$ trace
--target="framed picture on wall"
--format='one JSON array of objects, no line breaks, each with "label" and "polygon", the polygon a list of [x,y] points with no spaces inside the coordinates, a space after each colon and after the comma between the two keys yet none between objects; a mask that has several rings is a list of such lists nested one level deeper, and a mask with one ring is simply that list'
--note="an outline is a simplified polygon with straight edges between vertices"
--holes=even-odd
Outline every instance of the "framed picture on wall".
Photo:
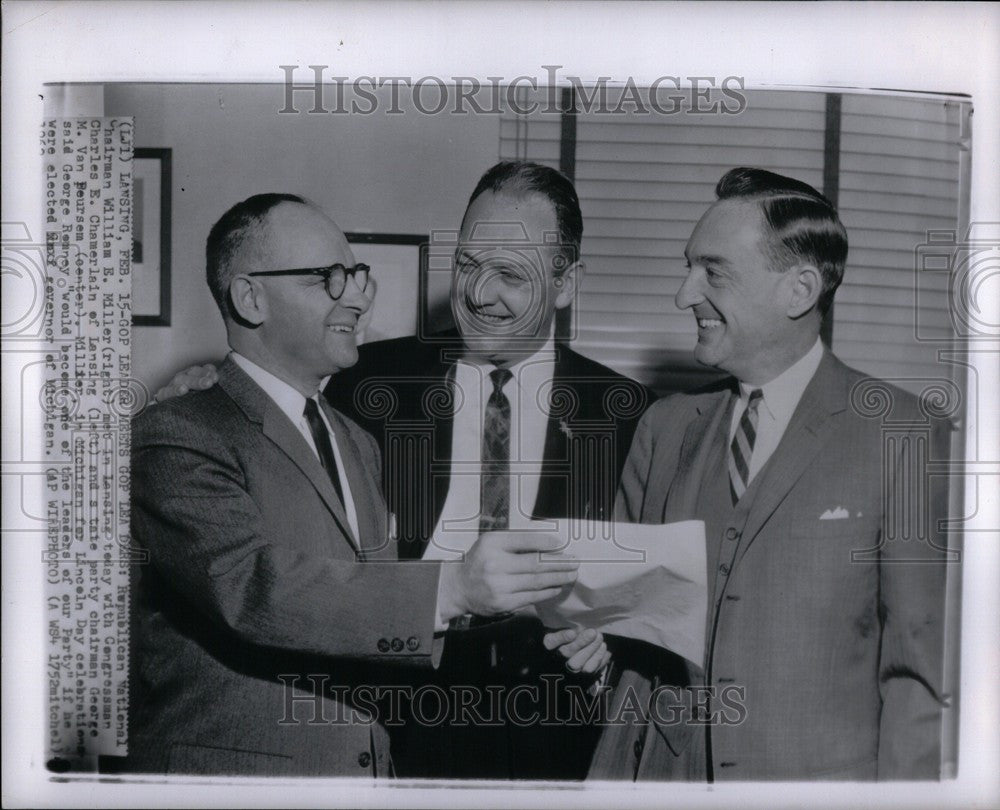
[{"label": "framed picture on wall", "polygon": [[132,317],[133,324],[141,326],[170,326],[171,222],[171,148],[136,148],[134,152],[133,183]]},{"label": "framed picture on wall", "polygon": [[417,334],[421,309],[424,305],[427,270],[425,246],[429,238],[424,235],[350,232],[346,234],[357,262],[369,264],[378,285],[374,314],[364,340],[369,342]]}]

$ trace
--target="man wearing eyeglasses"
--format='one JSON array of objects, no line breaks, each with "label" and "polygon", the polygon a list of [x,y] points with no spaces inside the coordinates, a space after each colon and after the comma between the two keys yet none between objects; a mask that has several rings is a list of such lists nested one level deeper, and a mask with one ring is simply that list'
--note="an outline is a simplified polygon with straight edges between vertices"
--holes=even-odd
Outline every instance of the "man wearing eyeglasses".
[{"label": "man wearing eyeglasses", "polygon": [[357,362],[357,320],[370,307],[368,269],[356,263],[342,231],[320,210],[293,194],[256,195],[234,206],[214,225],[207,242],[207,279],[225,321],[231,353],[218,371],[218,386],[151,408],[134,422],[132,533],[149,557],[136,592],[136,643],[130,712],[129,766],[134,771],[200,774],[389,776],[388,737],[376,709],[378,685],[388,682],[387,665],[436,666],[448,620],[470,614],[501,614],[552,596],[575,578],[575,563],[541,562],[537,550],[557,547],[559,538],[494,532],[487,543],[476,543],[462,565],[398,561],[380,490],[380,455],[373,438],[331,407],[319,393],[332,376]]},{"label": "man wearing eyeglasses", "polygon": [[[610,519],[621,472],[638,420],[656,397],[644,386],[576,352],[556,338],[556,319],[574,302],[584,270],[579,253],[584,224],[573,183],[556,169],[530,162],[500,162],[485,172],[471,194],[452,259],[451,306],[457,329],[362,345],[358,365],[337,375],[325,391],[327,398],[374,436],[382,451],[385,494],[399,540],[399,557],[419,559],[435,547],[450,549],[452,531],[512,529],[532,518]],[[521,616],[494,621],[465,616],[452,622],[441,665],[431,685],[445,690],[451,702],[441,723],[422,722],[415,716],[393,731],[393,757],[401,776],[441,778],[528,779],[584,779],[599,729],[588,720],[587,690],[608,656],[601,642],[583,634],[560,645],[567,658],[547,649],[543,628],[537,618]],[[194,367],[178,374],[156,397],[160,400],[214,383],[213,367]]]}]

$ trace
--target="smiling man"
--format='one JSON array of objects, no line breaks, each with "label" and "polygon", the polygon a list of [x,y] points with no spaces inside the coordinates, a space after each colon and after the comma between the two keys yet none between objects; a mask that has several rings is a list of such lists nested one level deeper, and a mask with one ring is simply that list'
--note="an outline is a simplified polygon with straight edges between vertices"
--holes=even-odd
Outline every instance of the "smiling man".
[{"label": "smiling man", "polygon": [[[363,345],[360,362],[328,396],[374,435],[384,450],[387,500],[398,521],[401,555],[421,557],[430,543],[448,549],[450,528],[513,528],[531,518],[603,518],[611,515],[616,486],[638,419],[654,397],[645,387],[583,356],[555,338],[556,316],[575,301],[584,270],[580,255],[583,222],[574,185],[557,170],[531,162],[501,162],[488,170],[474,188],[461,224],[452,275],[451,306],[457,331]],[[538,619],[517,617],[498,623],[454,622],[436,682],[445,688],[468,687],[476,710],[463,717],[457,710],[440,726],[409,722],[393,739],[400,775],[459,778],[583,779],[599,732],[570,702],[584,695],[588,679],[552,688],[540,676],[565,674],[563,657],[545,650]],[[391,392],[392,408],[383,408],[377,392]]]},{"label": "smiling man", "polygon": [[942,692],[945,561],[940,521],[946,502],[942,476],[929,476],[926,460],[947,459],[947,436],[932,410],[911,395],[842,365],[820,341],[820,326],[843,276],[848,246],[846,232],[829,200],[803,182],[758,169],[733,169],[717,185],[718,200],[699,220],[686,247],[688,274],[675,299],[697,319],[696,359],[732,376],[706,390],[662,399],[642,419],[623,474],[616,515],[621,520],[655,524],[693,518],[706,521],[709,597],[704,659],[698,667],[663,654],[658,664],[616,656],[624,668],[612,717],[625,700],[648,709],[641,721],[607,728],[595,755],[591,778],[668,780],[933,779],[940,775],[942,713],[950,698]]},{"label": "smiling man", "polygon": [[[450,531],[515,529],[531,518],[608,518],[611,514],[619,478],[639,418],[655,397],[647,388],[577,353],[555,337],[557,313],[573,304],[584,272],[579,250],[584,227],[577,194],[570,180],[555,169],[532,162],[501,162],[483,174],[472,193],[462,222],[452,267],[451,308],[458,329],[362,345],[357,365],[339,373],[324,391],[329,401],[373,435],[382,451],[384,490],[401,558],[420,559],[431,544],[448,549]],[[599,730],[587,718],[589,706],[580,705],[593,677],[554,686],[540,676],[565,677],[564,657],[545,649],[540,621],[522,616],[491,623],[464,617],[452,623],[440,667],[431,683],[449,697],[444,719],[415,716],[393,732],[393,759],[401,777],[584,779]],[[215,372],[196,368],[179,374],[157,399],[212,384]],[[605,656],[599,644],[590,655],[584,648],[569,662],[572,669],[594,670]]]},{"label": "smiling man", "polygon": [[[399,562],[381,493],[379,451],[372,438],[318,395],[327,382],[357,361],[356,332],[359,317],[370,307],[368,267],[357,263],[341,230],[321,210],[292,194],[262,194],[235,205],[212,228],[206,247],[208,284],[224,318],[231,353],[218,371],[218,385],[151,408],[133,422],[132,538],[150,555],[137,589],[135,670],[130,701],[129,767],[136,771],[204,774],[388,776],[391,772],[387,733],[374,711],[372,691],[387,681],[386,665],[432,666],[440,658],[441,635],[449,620],[469,614],[497,615],[554,595],[575,577],[575,564],[541,563],[535,551],[556,546],[559,539],[495,532],[471,549],[464,564]],[[368,689],[364,704],[356,689]]]}]

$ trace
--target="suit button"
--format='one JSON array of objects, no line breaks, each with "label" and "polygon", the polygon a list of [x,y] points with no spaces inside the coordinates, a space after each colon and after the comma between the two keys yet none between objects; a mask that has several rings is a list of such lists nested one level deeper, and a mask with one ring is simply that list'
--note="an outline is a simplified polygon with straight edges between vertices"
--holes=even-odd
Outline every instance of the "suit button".
[{"label": "suit button", "polygon": [[412,636],[407,639],[406,646],[409,651],[415,651],[419,649],[420,643],[419,638]]},{"label": "suit button", "polygon": [[731,527],[726,530],[726,539],[733,541],[737,540],[739,538],[740,534],[735,528]]},{"label": "suit button", "polygon": [[725,563],[721,563],[719,567],[719,571],[724,575],[728,575],[730,571],[729,565]]},{"label": "suit button", "polygon": [[390,647],[389,641],[384,638],[380,638],[377,643],[377,647],[379,651],[384,653],[389,651]]},{"label": "suit button", "polygon": [[399,652],[403,650],[404,644],[402,640],[398,638],[394,638],[391,643],[391,649],[395,652]]},{"label": "suit button", "polygon": [[359,754],[358,759],[358,763],[360,767],[365,768],[369,767],[371,762],[371,757],[370,752],[364,751]]}]

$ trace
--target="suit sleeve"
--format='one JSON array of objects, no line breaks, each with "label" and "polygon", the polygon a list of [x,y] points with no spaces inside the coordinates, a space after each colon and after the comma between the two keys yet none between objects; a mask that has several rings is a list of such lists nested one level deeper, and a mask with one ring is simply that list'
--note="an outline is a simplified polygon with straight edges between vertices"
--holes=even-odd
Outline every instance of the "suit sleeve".
[{"label": "suit sleeve", "polygon": [[929,476],[923,466],[925,460],[947,458],[948,433],[939,424],[928,441],[927,450],[921,450],[920,439],[913,433],[899,447],[895,458],[886,459],[894,472],[886,500],[880,563],[880,613],[882,620],[879,683],[882,700],[878,760],[879,780],[936,779],[940,777],[942,720],[948,697],[943,694],[946,587],[945,549],[940,526],[947,509],[947,476]]},{"label": "suit sleeve", "polygon": [[268,535],[259,505],[249,493],[240,461],[218,433],[195,419],[162,408],[145,415],[136,436],[133,458],[133,534],[148,551],[156,573],[188,607],[242,639],[258,645],[329,656],[437,665],[433,634],[440,565],[419,562],[360,562],[310,554],[296,548],[295,538]]}]

